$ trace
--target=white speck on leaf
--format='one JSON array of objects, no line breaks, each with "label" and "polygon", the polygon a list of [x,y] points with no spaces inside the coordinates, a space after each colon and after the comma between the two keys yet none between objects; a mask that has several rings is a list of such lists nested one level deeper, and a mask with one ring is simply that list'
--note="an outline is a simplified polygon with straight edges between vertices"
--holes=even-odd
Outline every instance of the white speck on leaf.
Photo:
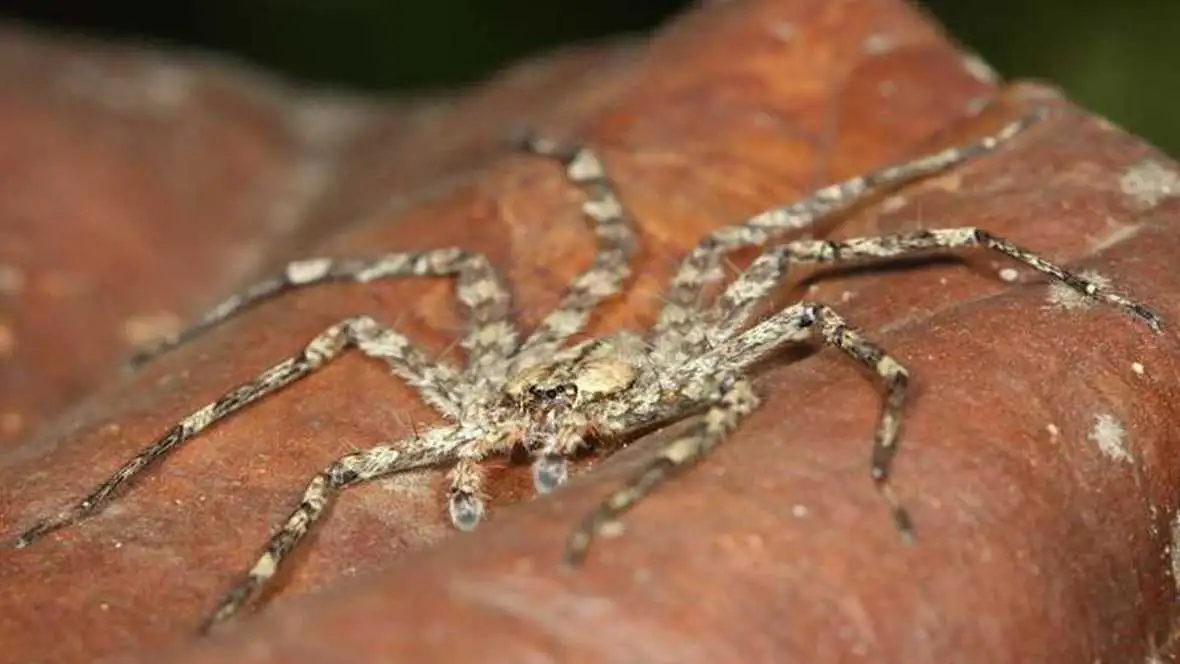
[{"label": "white speck on leaf", "polygon": [[[1070,310],[1084,309],[1094,305],[1094,300],[1061,282],[1055,282],[1049,285],[1047,298],[1051,304],[1063,309]],[[1091,270],[1085,270],[1078,275],[1103,287],[1109,286],[1111,280]]]},{"label": "white speck on leaf", "polygon": [[1180,174],[1173,168],[1153,158],[1146,158],[1129,167],[1119,179],[1120,190],[1133,199],[1141,208],[1152,208],[1167,198],[1180,195]]},{"label": "white speck on leaf", "polygon": [[1123,426],[1112,414],[1103,413],[1096,416],[1095,421],[1088,438],[1095,443],[1102,454],[1113,461],[1122,462],[1132,462],[1133,458],[1126,445],[1126,432]]}]

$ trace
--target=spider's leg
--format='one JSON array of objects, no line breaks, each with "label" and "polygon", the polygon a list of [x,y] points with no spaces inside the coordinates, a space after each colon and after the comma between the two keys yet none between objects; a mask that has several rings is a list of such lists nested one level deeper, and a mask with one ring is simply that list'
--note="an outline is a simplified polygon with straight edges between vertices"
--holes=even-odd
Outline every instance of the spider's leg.
[{"label": "spider's leg", "polygon": [[696,362],[687,364],[678,380],[691,380],[694,375],[719,364],[742,372],[787,343],[797,343],[817,335],[825,344],[833,347],[879,376],[885,385],[883,408],[876,430],[870,460],[870,474],[877,488],[888,504],[901,535],[907,542],[913,538],[913,530],[908,513],[893,493],[888,483],[891,464],[896,452],[900,425],[908,384],[908,374],[905,368],[877,345],[849,326],[843,318],[826,304],[803,302],[789,307],[722,344]]},{"label": "spider's leg", "polygon": [[896,187],[954,166],[994,150],[1046,116],[1045,109],[1038,109],[1023,118],[1008,124],[995,133],[972,143],[950,148],[903,163],[892,165],[819,189],[798,202],[764,211],[738,224],[723,227],[705,237],[685,258],[670,282],[665,302],[653,330],[653,344],[657,353],[676,361],[687,361],[706,349],[707,343],[697,307],[703,289],[721,278],[720,261],[726,254],[739,248],[763,245],[786,232],[806,228],[824,216],[857,203],[873,190]]},{"label": "spider's leg", "polygon": [[712,323],[707,335],[709,342],[715,344],[728,339],[748,321],[754,308],[780,281],[790,263],[838,263],[866,259],[885,259],[923,253],[938,249],[986,248],[1001,253],[1061,282],[1083,295],[1119,308],[1147,323],[1152,330],[1160,332],[1162,323],[1160,317],[1145,306],[1118,293],[1101,283],[1070,272],[1032,252],[1022,249],[1003,239],[976,228],[956,228],[909,231],[882,236],[855,238],[838,241],[800,240],[771,248],[761,256],[723,292],[707,315]]},{"label": "spider's leg", "polygon": [[710,407],[693,425],[689,432],[666,445],[619,489],[583,518],[582,522],[567,538],[564,559],[567,564],[576,565],[583,560],[592,541],[620,515],[664,482],[674,473],[701,459],[723,441],[745,416],[758,406],[759,400],[746,378],[713,378],[719,383]]},{"label": "spider's leg", "polygon": [[245,604],[258,595],[265,585],[277,572],[285,559],[300,543],[325,512],[336,495],[341,489],[395,473],[435,464],[451,456],[454,449],[465,444],[458,427],[451,426],[432,430],[419,438],[408,439],[391,445],[383,445],[347,455],[332,463],[309,482],[300,502],[275,535],[271,537],[262,554],[239,582],[228,592],[198,630],[205,633],[235,615]]},{"label": "spider's leg", "polygon": [[597,243],[596,254],[589,268],[573,279],[560,303],[538,325],[522,344],[512,366],[518,369],[553,353],[560,344],[583,328],[593,308],[605,298],[620,291],[622,283],[630,274],[630,260],[637,250],[637,240],[630,215],[622,204],[608,179],[602,162],[596,153],[588,148],[563,146],[546,139],[528,136],[522,140],[523,147],[532,153],[554,157],[564,163],[568,179],[584,189],[588,196],[582,207],[583,214],[593,222]]},{"label": "spider's leg", "polygon": [[502,364],[515,348],[515,330],[508,320],[511,306],[509,292],[498,273],[483,255],[454,248],[421,252],[394,253],[371,259],[311,258],[288,263],[282,274],[255,283],[213,307],[190,326],[168,340],[133,356],[128,365],[135,368],[163,353],[194,338],[251,306],[289,291],[330,282],[354,282],[365,283],[385,279],[413,276],[458,276],[457,295],[469,311],[468,332],[461,343],[467,354],[468,367]]},{"label": "spider's leg", "polygon": [[11,544],[19,549],[49,533],[75,523],[100,511],[123,485],[173,451],[176,447],[239,410],[319,369],[350,346],[356,346],[363,354],[386,361],[392,371],[418,389],[426,401],[445,414],[456,417],[459,411],[457,397],[445,389],[457,382],[457,370],[447,365],[433,362],[400,334],[379,324],[367,315],[346,319],[330,327],[311,341],[302,352],[268,369],[249,381],[230,390],[211,403],[183,418],[159,438],[122,466],[78,503],[55,516],[38,521],[19,535]]}]

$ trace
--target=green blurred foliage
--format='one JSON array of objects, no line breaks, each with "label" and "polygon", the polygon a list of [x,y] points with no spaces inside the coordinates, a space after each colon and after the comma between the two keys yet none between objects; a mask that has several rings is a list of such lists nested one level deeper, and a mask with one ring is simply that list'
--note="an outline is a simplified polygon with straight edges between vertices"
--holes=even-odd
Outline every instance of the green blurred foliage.
[{"label": "green blurred foliage", "polygon": [[[171,3],[116,1],[99,3],[59,0],[31,0],[3,4],[0,11],[35,22],[106,36],[148,38],[229,52],[296,77],[341,87],[383,89],[452,85],[476,80],[513,59],[558,45],[624,31],[637,32],[652,28],[689,3],[679,0],[434,0],[427,2],[388,0],[180,0]],[[1173,84],[1180,60],[1171,40],[1180,39],[1180,0],[1125,0],[1103,4],[1078,0],[926,0],[920,4],[936,16],[958,40],[981,54],[1007,77],[1037,77],[1057,82],[1077,101],[1180,155],[1180,124],[1171,118],[1180,104],[1180,89]]]},{"label": "green blurred foliage", "polygon": [[1125,0],[1103,3],[1074,0],[925,0],[924,4],[959,42],[977,51],[1006,78],[1038,78],[1057,83],[1076,102],[1149,139],[1174,156],[1180,157],[1180,122],[1176,122],[1180,103],[1180,53],[1175,42],[1180,42],[1180,0]]}]

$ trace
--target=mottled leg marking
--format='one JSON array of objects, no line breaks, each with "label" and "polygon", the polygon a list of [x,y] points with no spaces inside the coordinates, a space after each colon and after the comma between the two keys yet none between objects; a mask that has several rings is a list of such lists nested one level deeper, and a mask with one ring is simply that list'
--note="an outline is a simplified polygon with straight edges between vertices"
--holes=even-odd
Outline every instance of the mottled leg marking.
[{"label": "mottled leg marking", "polygon": [[703,289],[723,276],[719,266],[724,255],[739,248],[762,245],[786,232],[805,228],[824,216],[859,202],[872,190],[897,187],[946,169],[992,151],[1045,117],[1047,113],[1042,109],[1007,125],[996,133],[970,144],[954,147],[901,164],[893,165],[828,186],[791,205],[767,210],[741,223],[721,228],[706,237],[686,256],[670,283],[665,303],[654,328],[653,342],[658,353],[688,359],[705,349],[707,341],[697,321],[696,307]]},{"label": "mottled leg marking", "polygon": [[580,525],[567,538],[564,559],[567,565],[576,565],[582,562],[594,538],[626,511],[664,482],[676,472],[701,459],[723,441],[745,416],[757,407],[759,400],[746,378],[722,379],[714,404],[700,417],[686,435],[668,444],[636,474],[583,519]]},{"label": "mottled leg marking", "polygon": [[128,363],[133,369],[165,352],[197,337],[218,324],[259,303],[290,291],[331,282],[349,282],[366,283],[380,280],[413,276],[458,276],[458,297],[469,310],[469,328],[461,344],[467,353],[469,367],[503,362],[515,349],[515,330],[507,321],[511,308],[510,295],[499,275],[483,255],[453,248],[421,252],[394,253],[372,259],[348,259],[312,258],[289,263],[281,275],[263,280],[228,298],[200,317],[198,321],[171,339],[134,355]]},{"label": "mottled leg marking", "polygon": [[704,368],[719,362],[743,372],[786,343],[798,342],[813,336],[818,328],[819,336],[825,344],[834,347],[880,377],[886,387],[883,408],[875,434],[870,463],[870,473],[875,485],[890,507],[897,527],[906,541],[913,540],[912,520],[888,484],[890,468],[896,452],[900,425],[908,384],[908,374],[905,368],[874,343],[866,339],[828,306],[819,303],[803,302],[791,306],[723,344],[703,358],[700,363]]},{"label": "mottled leg marking", "polygon": [[20,534],[11,544],[19,549],[49,533],[75,523],[100,511],[123,485],[170,453],[182,443],[243,408],[317,370],[350,346],[355,346],[366,355],[386,361],[393,371],[418,388],[425,400],[445,415],[455,418],[459,412],[457,396],[446,389],[456,381],[457,371],[448,365],[432,362],[398,333],[382,326],[370,317],[362,316],[343,320],[314,338],[301,353],[274,366],[251,380],[236,387],[209,404],[187,416],[124,465],[77,504],[53,517],[38,522]]},{"label": "mottled leg marking", "polygon": [[203,634],[235,615],[245,605],[258,595],[269,580],[275,576],[284,560],[304,539],[315,523],[320,519],[335,496],[342,489],[387,475],[434,464],[444,458],[446,449],[467,442],[460,438],[458,426],[430,431],[425,437],[405,440],[395,444],[379,446],[340,458],[314,477],[307,486],[300,502],[277,533],[270,539],[262,554],[237,585],[233,587],[198,630]]},{"label": "mottled leg marking", "polygon": [[587,148],[563,146],[546,139],[526,135],[522,140],[523,147],[530,152],[555,158],[564,163],[568,179],[584,189],[588,196],[582,207],[584,215],[592,221],[597,240],[597,252],[590,267],[571,282],[564,297],[554,310],[541,321],[537,327],[521,345],[520,352],[513,362],[514,367],[519,368],[551,353],[565,340],[582,329],[595,306],[605,298],[619,292],[630,271],[629,263],[637,248],[637,240],[631,218],[608,180],[603,164],[595,152]]},{"label": "mottled leg marking", "polygon": [[708,313],[711,326],[706,336],[712,345],[728,339],[748,321],[755,305],[779,283],[791,263],[837,263],[872,258],[880,259],[906,256],[938,249],[957,249],[981,247],[1001,253],[1061,282],[1083,295],[1116,307],[1146,322],[1153,331],[1160,332],[1162,322],[1159,316],[1143,305],[1117,293],[1104,285],[1070,272],[1032,252],[1020,248],[1005,240],[973,227],[912,231],[874,237],[853,238],[841,241],[806,240],[787,243],[770,249],[761,256],[725,290]]}]

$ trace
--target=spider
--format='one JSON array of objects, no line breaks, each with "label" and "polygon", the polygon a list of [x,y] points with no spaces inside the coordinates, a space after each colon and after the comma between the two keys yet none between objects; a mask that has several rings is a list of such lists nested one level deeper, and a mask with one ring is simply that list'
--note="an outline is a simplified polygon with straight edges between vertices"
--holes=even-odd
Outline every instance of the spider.
[{"label": "spider", "polygon": [[220,303],[175,337],[132,358],[134,367],[196,336],[246,308],[288,291],[327,282],[363,282],[410,276],[455,276],[458,298],[468,312],[464,368],[432,361],[406,337],[366,315],[345,318],[311,340],[305,348],[179,421],[75,505],[26,529],[12,543],[18,548],[101,511],[125,484],[205,429],[253,403],[312,373],[349,348],[383,361],[449,422],[407,439],[344,455],[313,476],[297,505],[252,566],[199,627],[203,634],[231,617],[256,596],[343,488],[402,471],[450,463],[449,516],[456,528],[469,532],[485,517],[482,460],[522,445],[532,456],[532,477],[537,493],[549,493],[567,481],[569,456],[595,441],[633,439],[638,432],[694,417],[686,433],[663,446],[633,477],[586,516],[567,538],[564,561],[581,563],[594,537],[675,472],[706,456],[760,404],[747,370],[782,346],[817,338],[877,375],[884,384],[884,400],[871,451],[870,474],[904,540],[914,537],[910,516],[888,485],[908,383],[907,370],[827,305],[801,301],[756,322],[753,309],[779,285],[791,263],[835,263],[981,246],[1008,256],[1096,300],[1118,307],[1160,332],[1161,318],[1144,306],[982,230],[970,227],[912,231],[838,241],[802,239],[770,246],[709,303],[700,302],[706,288],[722,280],[721,260],[734,249],[760,246],[859,201],[874,190],[901,186],[993,151],[1047,116],[1040,109],[977,141],[890,166],[819,189],[796,203],[768,210],[708,234],[688,253],[671,279],[657,321],[646,335],[626,331],[569,345],[598,303],[621,290],[638,243],[632,223],[594,151],[531,135],[520,140],[525,152],[560,160],[570,181],[588,193],[582,209],[597,234],[597,253],[589,268],[573,279],[559,305],[519,344],[506,284],[484,256],[457,248],[356,259],[315,258],[288,263],[282,274],[257,283]]}]

